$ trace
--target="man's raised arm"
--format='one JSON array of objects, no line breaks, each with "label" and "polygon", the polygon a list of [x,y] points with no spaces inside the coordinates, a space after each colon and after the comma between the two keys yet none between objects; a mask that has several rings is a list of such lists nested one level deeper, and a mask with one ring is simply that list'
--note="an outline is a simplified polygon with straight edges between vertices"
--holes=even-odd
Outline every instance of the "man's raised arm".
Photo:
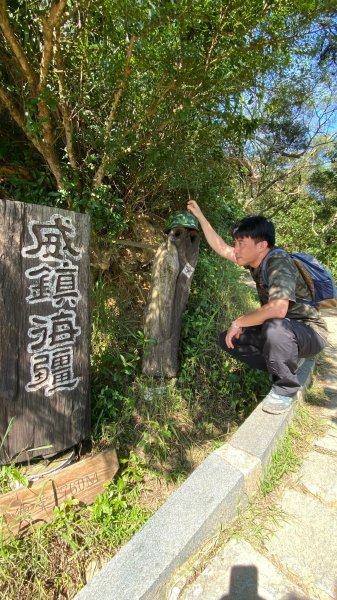
[{"label": "man's raised arm", "polygon": [[216,232],[206,218],[199,207],[196,201],[190,200],[187,205],[187,209],[197,218],[201,226],[206,239],[211,248],[217,253],[221,256],[231,261],[236,263],[236,260],[234,252],[234,248],[228,245]]}]

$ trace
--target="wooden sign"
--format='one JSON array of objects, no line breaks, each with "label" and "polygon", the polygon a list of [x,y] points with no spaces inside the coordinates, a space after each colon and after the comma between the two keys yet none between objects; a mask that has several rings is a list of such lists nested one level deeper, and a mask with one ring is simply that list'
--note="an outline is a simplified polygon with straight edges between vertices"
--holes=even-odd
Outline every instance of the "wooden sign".
[{"label": "wooden sign", "polygon": [[10,529],[14,533],[22,532],[30,525],[41,525],[52,520],[54,508],[69,499],[75,498],[86,504],[92,503],[97,495],[102,493],[104,484],[112,479],[119,467],[117,456],[114,449],[82,460],[59,471],[51,477],[42,478],[27,488],[21,488],[15,491],[0,496],[0,515],[2,515],[2,534],[6,536],[6,529]]},{"label": "wooden sign", "polygon": [[23,462],[35,456],[53,454],[71,447],[78,442],[88,436],[90,430],[89,381],[89,291],[90,287],[89,270],[89,217],[85,215],[48,207],[4,200],[0,200],[0,453],[0,463]]}]

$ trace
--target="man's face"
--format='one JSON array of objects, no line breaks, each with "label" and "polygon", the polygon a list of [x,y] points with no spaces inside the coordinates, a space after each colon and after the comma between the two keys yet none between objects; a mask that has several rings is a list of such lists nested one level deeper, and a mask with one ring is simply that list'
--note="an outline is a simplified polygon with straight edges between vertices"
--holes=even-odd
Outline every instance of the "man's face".
[{"label": "man's face", "polygon": [[269,250],[267,241],[258,242],[250,237],[245,237],[241,238],[235,239],[234,252],[238,266],[249,266],[254,268],[258,267],[262,260]]}]

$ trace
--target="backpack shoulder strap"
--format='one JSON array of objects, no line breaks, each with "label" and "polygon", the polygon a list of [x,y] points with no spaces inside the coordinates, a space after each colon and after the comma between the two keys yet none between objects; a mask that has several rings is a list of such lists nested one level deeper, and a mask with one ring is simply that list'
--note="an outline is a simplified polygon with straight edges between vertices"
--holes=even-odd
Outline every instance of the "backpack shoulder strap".
[{"label": "backpack shoulder strap", "polygon": [[[312,277],[308,270],[303,262],[303,258],[304,254],[294,253],[292,257],[297,268],[308,288],[311,295],[313,301],[315,297],[315,288]],[[302,303],[311,303],[311,301],[305,302]]]},{"label": "backpack shoulder strap", "polygon": [[272,249],[271,249],[267,255],[264,258],[261,263],[260,268],[260,273],[262,281],[264,287],[268,287],[267,266],[269,260],[273,255],[278,254],[284,254],[289,256],[289,253],[285,250],[281,248],[276,247]]}]

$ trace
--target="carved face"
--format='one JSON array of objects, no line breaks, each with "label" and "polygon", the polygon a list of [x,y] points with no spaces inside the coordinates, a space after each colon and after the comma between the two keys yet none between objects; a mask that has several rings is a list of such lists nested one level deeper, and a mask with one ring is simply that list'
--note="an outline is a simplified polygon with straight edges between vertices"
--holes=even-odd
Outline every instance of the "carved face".
[{"label": "carved face", "polygon": [[184,266],[187,262],[194,266],[196,265],[199,253],[200,237],[199,233],[194,229],[178,226],[171,229],[168,234],[168,243],[175,247],[178,253],[179,261],[181,266]]},{"label": "carved face", "polygon": [[179,246],[182,242],[193,244],[191,245],[197,245],[200,237],[198,232],[193,229],[189,229],[182,226],[178,226],[180,227],[175,227],[170,230],[168,234],[170,241]]}]

